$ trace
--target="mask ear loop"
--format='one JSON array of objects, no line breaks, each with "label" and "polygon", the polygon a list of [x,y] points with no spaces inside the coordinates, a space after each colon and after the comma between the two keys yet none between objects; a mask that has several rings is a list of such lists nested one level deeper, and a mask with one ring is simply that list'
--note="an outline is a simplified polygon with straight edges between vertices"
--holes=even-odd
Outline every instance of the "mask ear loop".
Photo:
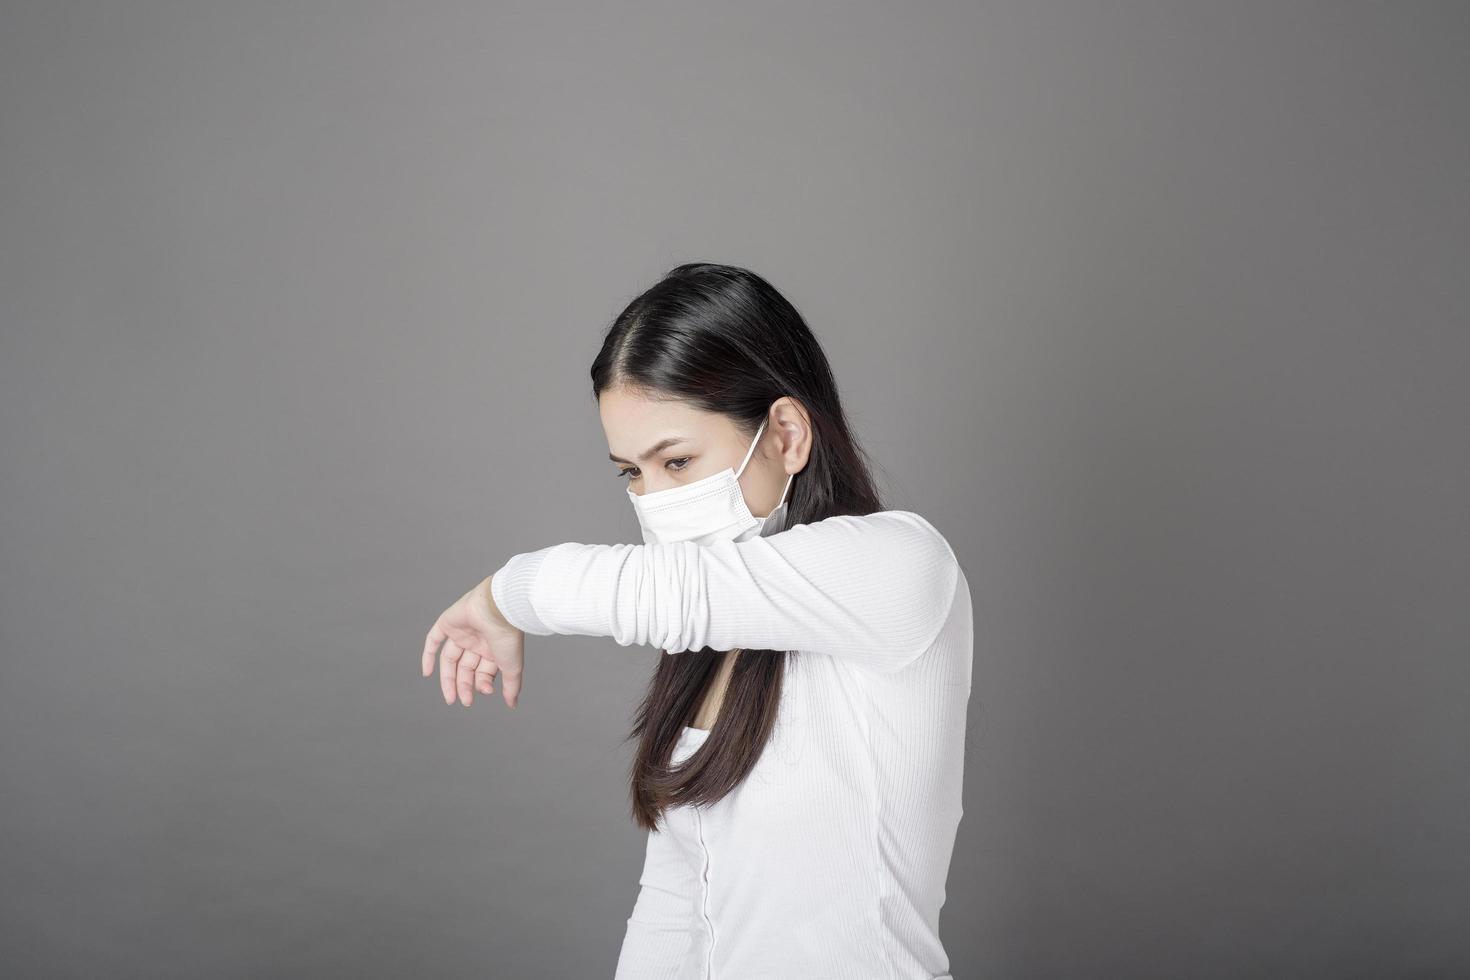
[{"label": "mask ear loop", "polygon": [[737,480],[742,473],[751,458],[758,443],[761,434],[764,430],[768,420],[763,420],[754,437],[745,457],[736,473]]},{"label": "mask ear loop", "polygon": [[795,474],[789,474],[778,503],[773,510],[782,506],[786,503],[786,495],[788,491]]}]

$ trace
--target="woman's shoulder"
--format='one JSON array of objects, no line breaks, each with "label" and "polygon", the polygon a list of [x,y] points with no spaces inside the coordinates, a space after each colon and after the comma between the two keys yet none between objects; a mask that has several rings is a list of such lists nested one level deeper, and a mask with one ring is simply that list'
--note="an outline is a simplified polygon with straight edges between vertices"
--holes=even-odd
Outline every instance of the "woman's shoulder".
[{"label": "woman's shoulder", "polygon": [[943,544],[949,550],[948,541],[932,522],[922,515],[912,510],[896,509],[890,509],[875,512],[865,516],[891,522],[897,522],[905,526],[917,529],[922,532],[922,536]]},{"label": "woman's shoulder", "polygon": [[810,526],[828,525],[833,548],[840,553],[839,562],[851,574],[870,579],[872,591],[864,612],[872,622],[890,623],[884,634],[890,640],[893,656],[884,660],[879,669],[885,672],[902,668],[929,650],[952,625],[957,596],[968,589],[962,569],[946,536],[927,517],[908,509],[887,509],[860,515],[838,515]]}]

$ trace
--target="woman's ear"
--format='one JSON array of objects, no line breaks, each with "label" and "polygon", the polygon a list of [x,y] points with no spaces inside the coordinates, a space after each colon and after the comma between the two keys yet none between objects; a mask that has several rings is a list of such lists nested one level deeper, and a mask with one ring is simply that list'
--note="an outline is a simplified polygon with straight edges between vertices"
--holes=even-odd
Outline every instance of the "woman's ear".
[{"label": "woman's ear", "polygon": [[807,463],[811,450],[812,432],[807,411],[798,400],[790,396],[783,396],[771,406],[769,428],[779,435],[780,441],[780,454],[786,471],[793,474],[801,471]]}]

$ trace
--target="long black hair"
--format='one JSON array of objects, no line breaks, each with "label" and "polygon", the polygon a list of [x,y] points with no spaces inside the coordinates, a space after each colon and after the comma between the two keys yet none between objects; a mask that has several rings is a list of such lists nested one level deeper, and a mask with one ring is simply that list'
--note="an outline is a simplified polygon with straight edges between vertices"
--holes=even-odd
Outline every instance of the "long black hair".
[{"label": "long black hair", "polygon": [[[797,309],[761,276],[740,267],[708,263],[679,264],[634,300],[610,324],[590,371],[594,400],[611,388],[623,388],[651,397],[682,400],[701,410],[725,414],[751,439],[775,401],[786,395],[800,405],[813,435],[808,463],[791,479],[786,527],[839,515],[872,513],[882,508],[866,459],[850,430],[826,355]],[[789,651],[742,649],[737,654],[711,735],[683,765],[671,766],[671,754],[684,725],[691,723],[722,661],[718,651],[707,648],[660,657],[628,738],[639,740],[630,778],[633,820],[642,827],[653,830],[663,809],[673,804],[712,804],[735,788],[754,766],[773,730]]]}]

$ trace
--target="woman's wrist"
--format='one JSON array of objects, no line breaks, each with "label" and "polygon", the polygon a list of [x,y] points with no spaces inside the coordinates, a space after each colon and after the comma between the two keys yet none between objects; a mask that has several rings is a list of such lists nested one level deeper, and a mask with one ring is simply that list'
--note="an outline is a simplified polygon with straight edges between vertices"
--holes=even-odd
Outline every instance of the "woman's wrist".
[{"label": "woman's wrist", "polygon": [[492,587],[493,575],[484,579],[478,588],[483,598],[488,615],[492,625],[507,630],[517,630],[518,628],[505,617],[495,600]]}]

